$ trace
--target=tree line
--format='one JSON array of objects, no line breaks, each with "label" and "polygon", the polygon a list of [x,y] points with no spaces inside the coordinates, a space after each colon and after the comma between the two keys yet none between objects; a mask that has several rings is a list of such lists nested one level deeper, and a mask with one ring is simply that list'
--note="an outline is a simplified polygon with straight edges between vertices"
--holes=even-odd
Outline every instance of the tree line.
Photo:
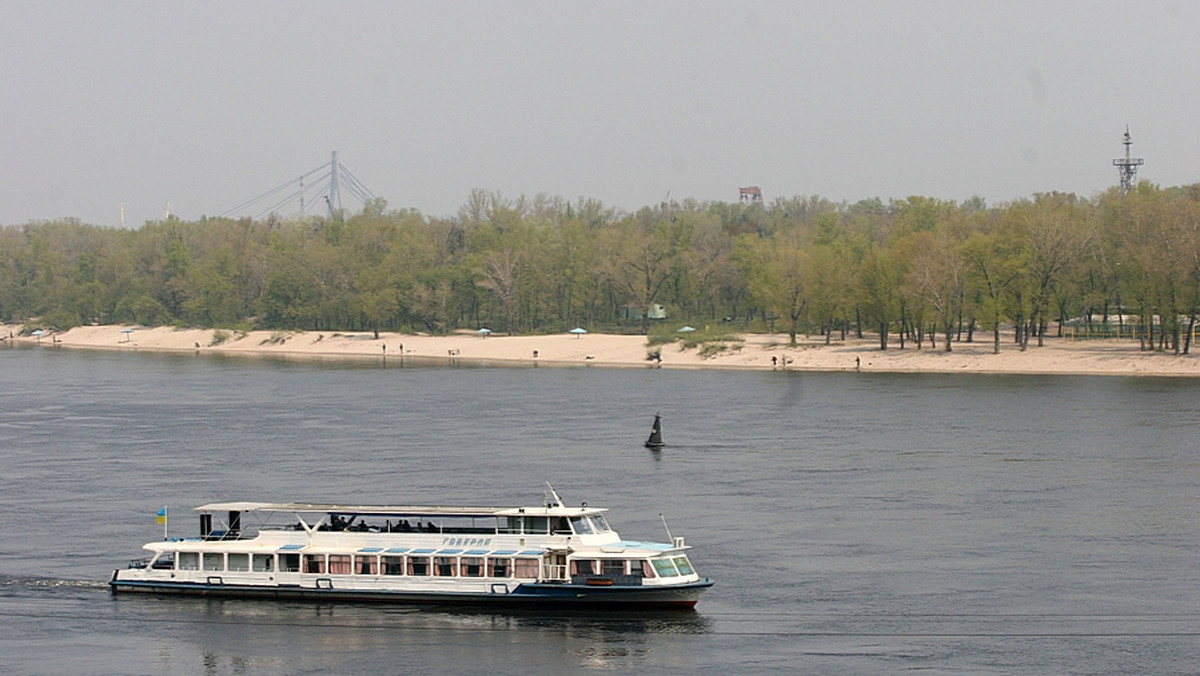
[{"label": "tree line", "polygon": [[738,330],[786,331],[794,344],[799,334],[823,336],[827,341],[868,334],[878,336],[880,348],[930,345],[945,350],[986,330],[1000,351],[1002,330],[1021,349],[1075,321],[1103,331],[1115,324],[1140,339],[1142,348],[1186,353],[1200,309],[1200,184],[1168,189],[1144,181],[1125,195],[1115,188],[1090,199],[1054,192],[991,207],[978,197],[959,203],[926,197],[835,203],[817,196],[780,198],[766,205],[681,200],[624,213],[590,198],[514,197],[474,190],[454,217],[431,217],[375,199],[357,213],[258,220],[210,218],[187,222],[172,218],[131,229],[94,226],[70,219],[0,227],[0,320],[56,329],[91,323],[359,331],[443,332],[480,326],[511,333],[561,332],[571,328],[648,333],[652,308],[661,304],[675,323],[729,323]]}]

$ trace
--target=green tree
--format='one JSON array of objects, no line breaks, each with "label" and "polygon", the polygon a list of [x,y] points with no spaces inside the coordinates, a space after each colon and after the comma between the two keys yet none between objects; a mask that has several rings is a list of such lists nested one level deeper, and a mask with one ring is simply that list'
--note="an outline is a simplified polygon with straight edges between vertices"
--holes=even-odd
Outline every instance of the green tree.
[{"label": "green tree", "polygon": [[770,240],[749,236],[739,237],[737,257],[751,297],[771,316],[781,316],[787,319],[789,342],[793,346],[797,344],[800,321],[804,314],[808,304],[807,285],[810,277],[807,271],[806,255],[798,241],[799,234],[794,230],[788,232],[777,232]]},{"label": "green tree", "polygon": [[1023,263],[1010,247],[1011,240],[1000,233],[994,232],[984,233],[974,233],[964,244],[963,257],[968,266],[968,287],[974,290],[978,298],[977,309],[981,323],[993,333],[993,354],[1000,354],[1000,330],[1011,302],[1012,288],[1021,273]]},{"label": "green tree", "polygon": [[619,245],[616,249],[611,272],[612,281],[625,302],[637,308],[641,316],[641,332],[648,335],[651,309],[665,285],[678,273],[678,257],[688,239],[685,225],[672,221],[669,211],[656,214],[646,210],[638,217],[626,219],[617,226]]},{"label": "green tree", "polygon": [[891,328],[903,320],[904,316],[901,294],[901,285],[904,274],[903,266],[887,250],[873,249],[867,253],[858,270],[857,290],[864,321],[875,326],[879,333],[881,350],[887,350]]}]

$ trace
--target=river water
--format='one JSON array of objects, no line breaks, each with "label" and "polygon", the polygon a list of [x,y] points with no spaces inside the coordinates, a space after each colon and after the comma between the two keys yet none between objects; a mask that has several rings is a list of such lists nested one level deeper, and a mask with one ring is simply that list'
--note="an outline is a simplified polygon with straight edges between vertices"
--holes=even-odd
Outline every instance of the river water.
[{"label": "river water", "polygon": [[[675,673],[1183,674],[1200,672],[1200,381],[1188,379],[704,371],[657,369],[439,367],[378,361],[319,361],[75,351],[48,347],[0,349],[0,672],[11,674],[586,673],[596,671]],[[686,536],[697,571],[718,581],[692,613],[641,614],[482,613],[391,607],[112,596],[105,587],[112,570],[141,555],[140,544],[162,537],[155,510],[169,507],[171,536],[195,535],[193,505],[225,500],[445,504],[537,504],[549,480],[566,501],[610,507],[609,522],[627,539],[665,539],[664,514],[673,536]],[[662,411],[667,448],[654,453],[641,446],[655,412]]]}]

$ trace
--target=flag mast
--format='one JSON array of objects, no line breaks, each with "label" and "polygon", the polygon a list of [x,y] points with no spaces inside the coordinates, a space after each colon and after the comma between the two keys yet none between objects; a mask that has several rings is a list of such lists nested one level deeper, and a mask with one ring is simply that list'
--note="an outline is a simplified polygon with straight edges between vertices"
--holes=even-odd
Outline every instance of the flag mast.
[{"label": "flag mast", "polygon": [[156,514],[156,521],[163,526],[163,540],[168,540],[168,506],[163,506]]}]

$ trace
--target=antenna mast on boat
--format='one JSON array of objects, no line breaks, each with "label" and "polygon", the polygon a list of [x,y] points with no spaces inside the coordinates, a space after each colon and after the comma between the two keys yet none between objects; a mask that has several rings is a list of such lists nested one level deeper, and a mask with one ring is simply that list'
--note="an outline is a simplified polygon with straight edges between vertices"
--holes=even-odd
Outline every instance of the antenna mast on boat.
[{"label": "antenna mast on boat", "polygon": [[563,504],[562,500],[553,488],[551,484],[547,480],[546,485],[547,491],[544,497],[544,502],[548,508],[561,507]]}]

